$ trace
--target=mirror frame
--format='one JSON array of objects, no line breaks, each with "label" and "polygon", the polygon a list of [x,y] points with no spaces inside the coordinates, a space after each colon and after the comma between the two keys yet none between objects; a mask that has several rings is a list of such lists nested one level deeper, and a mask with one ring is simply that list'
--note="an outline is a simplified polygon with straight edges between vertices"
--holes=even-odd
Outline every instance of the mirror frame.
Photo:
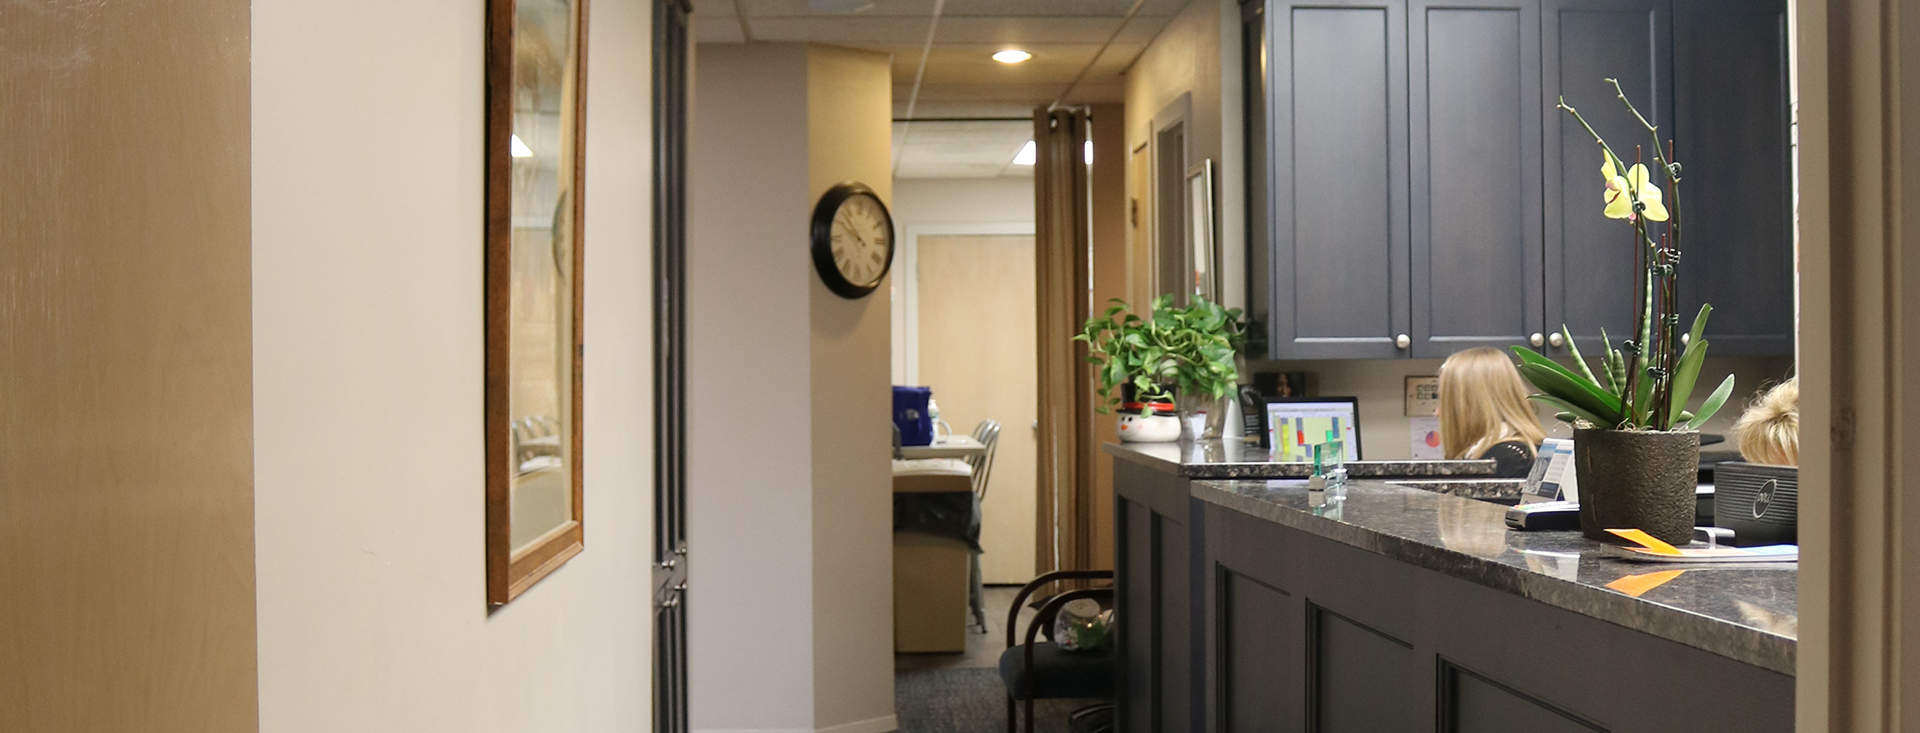
[{"label": "mirror frame", "polygon": [[512,209],[510,144],[513,122],[516,0],[488,0],[486,131],[486,156],[484,421],[486,549],[485,555],[487,600],[490,607],[508,603],[584,549],[584,522],[582,456],[584,225],[585,138],[588,0],[574,0],[573,148],[561,154],[573,157],[571,189],[567,195],[572,237],[571,310],[571,411],[568,430],[572,519],[516,551],[511,545],[512,419],[511,411]]}]

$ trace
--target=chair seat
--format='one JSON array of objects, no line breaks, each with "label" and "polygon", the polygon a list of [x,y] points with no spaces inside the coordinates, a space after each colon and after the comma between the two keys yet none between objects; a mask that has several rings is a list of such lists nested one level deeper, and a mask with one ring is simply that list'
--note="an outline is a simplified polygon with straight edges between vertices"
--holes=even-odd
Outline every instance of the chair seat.
[{"label": "chair seat", "polygon": [[[1034,647],[1033,667],[1034,671],[1033,699],[1096,699],[1113,697],[1116,669],[1111,647],[1087,651],[1064,651],[1052,642],[1037,642]],[[999,661],[1000,675],[1010,694],[1015,700],[1024,700],[1025,682],[1023,671],[1025,646],[1017,645],[1004,651]]]}]

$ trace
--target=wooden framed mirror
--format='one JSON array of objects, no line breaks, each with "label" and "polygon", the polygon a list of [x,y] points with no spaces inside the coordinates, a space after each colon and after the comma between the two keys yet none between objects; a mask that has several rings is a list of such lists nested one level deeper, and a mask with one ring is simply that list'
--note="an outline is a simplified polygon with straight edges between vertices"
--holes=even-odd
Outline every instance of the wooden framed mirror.
[{"label": "wooden framed mirror", "polygon": [[584,544],[582,490],[582,199],[584,149],[586,0],[489,0],[486,135],[485,351],[486,568],[488,604],[505,604],[582,551]]}]

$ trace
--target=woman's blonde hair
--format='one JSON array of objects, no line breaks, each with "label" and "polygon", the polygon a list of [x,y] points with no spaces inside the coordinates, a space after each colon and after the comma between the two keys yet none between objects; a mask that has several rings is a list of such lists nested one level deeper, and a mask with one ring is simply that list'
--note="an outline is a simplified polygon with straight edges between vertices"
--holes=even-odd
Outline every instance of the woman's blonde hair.
[{"label": "woman's blonde hair", "polygon": [[1742,457],[1749,462],[1797,467],[1799,450],[1798,429],[1798,377],[1788,380],[1759,395],[1735,424],[1734,429]]},{"label": "woman's blonde hair", "polygon": [[1545,432],[1527,399],[1527,389],[1516,368],[1505,354],[1494,348],[1480,347],[1455,353],[1444,362],[1440,370],[1439,413],[1443,448],[1447,459],[1475,458],[1494,444],[1510,440],[1523,441],[1531,452],[1545,439]]}]

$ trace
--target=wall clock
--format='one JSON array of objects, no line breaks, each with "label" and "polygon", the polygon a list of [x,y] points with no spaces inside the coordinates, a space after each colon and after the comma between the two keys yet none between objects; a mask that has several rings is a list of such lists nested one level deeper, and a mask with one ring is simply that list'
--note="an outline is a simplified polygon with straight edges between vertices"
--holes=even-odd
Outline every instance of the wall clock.
[{"label": "wall clock", "polygon": [[811,250],[815,266],[823,282],[832,292],[849,299],[864,297],[877,288],[888,272],[894,256],[894,228],[890,213],[872,189],[862,183],[847,181],[836,185],[823,195],[813,213],[811,224]]}]

